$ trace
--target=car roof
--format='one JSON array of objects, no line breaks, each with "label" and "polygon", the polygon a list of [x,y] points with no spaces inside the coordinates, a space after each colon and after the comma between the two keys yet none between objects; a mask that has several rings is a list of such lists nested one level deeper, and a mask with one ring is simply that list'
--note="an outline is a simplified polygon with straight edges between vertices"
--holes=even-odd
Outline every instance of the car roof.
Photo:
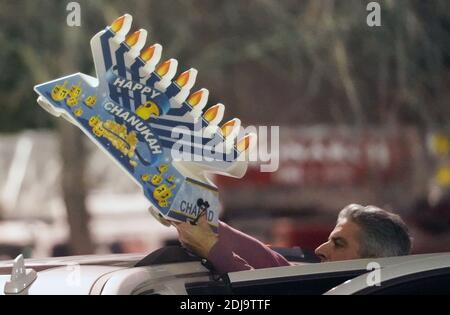
[{"label": "car roof", "polygon": [[[39,265],[27,264],[27,269],[31,268],[37,272],[37,277],[27,290],[26,294],[35,295],[96,295],[100,294],[125,295],[132,294],[138,289],[151,290],[155,292],[166,292],[166,294],[186,294],[184,283],[210,280],[210,271],[198,261],[173,263],[135,267],[136,262],[145,255],[121,255],[120,260],[115,257],[100,257],[87,257],[75,260],[71,257],[64,259],[46,261],[34,260],[34,264],[39,261]],[[7,282],[11,280],[11,267],[3,267],[9,272],[0,276],[0,288],[4,288]]]},{"label": "car roof", "polygon": [[[25,264],[27,268],[31,268],[37,271],[41,271],[53,268],[71,265],[87,265],[108,266],[129,267],[133,267],[138,262],[144,258],[146,254],[140,253],[136,253],[134,254],[118,254],[96,255],[86,255],[62,257],[55,257],[42,259],[26,259]],[[5,275],[10,274],[12,265],[15,262],[12,260],[0,262],[0,275]]]}]

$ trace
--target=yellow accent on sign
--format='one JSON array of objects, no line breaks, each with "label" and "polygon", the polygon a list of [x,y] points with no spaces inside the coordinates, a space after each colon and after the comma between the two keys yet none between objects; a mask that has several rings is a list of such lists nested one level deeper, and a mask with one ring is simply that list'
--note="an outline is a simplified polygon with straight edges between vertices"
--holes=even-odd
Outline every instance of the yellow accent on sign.
[{"label": "yellow accent on sign", "polygon": [[169,199],[173,196],[172,190],[176,187],[176,185],[170,186],[170,187],[165,184],[163,184],[156,188],[153,193],[153,197],[159,202],[163,201],[167,201]]},{"label": "yellow accent on sign", "polygon": [[51,96],[54,101],[61,101],[65,99],[69,94],[70,90],[66,88],[66,86],[68,82],[66,80],[63,85],[57,85],[52,89]]},{"label": "yellow accent on sign", "polygon": [[146,120],[153,116],[155,117],[159,117],[160,116],[160,112],[159,108],[155,102],[151,101],[148,101],[144,104],[140,105],[136,111],[136,115],[140,117],[141,119]]},{"label": "yellow accent on sign", "polygon": [[190,95],[187,101],[190,106],[194,107],[198,105],[202,99],[203,95],[204,95],[204,91],[202,90],[200,90]]},{"label": "yellow accent on sign", "polygon": [[100,120],[98,116],[92,116],[89,120],[89,126],[94,127],[101,122],[100,121]]},{"label": "yellow accent on sign", "polygon": [[80,98],[78,97],[82,94],[81,81],[80,83],[76,85],[72,85],[72,86],[69,93],[71,98]]},{"label": "yellow accent on sign", "polygon": [[150,181],[151,177],[151,175],[149,174],[145,174],[141,176],[142,181],[146,182]]},{"label": "yellow accent on sign", "polygon": [[166,61],[157,67],[156,72],[160,77],[164,76],[165,75],[169,72],[172,61],[173,60],[168,60]]},{"label": "yellow accent on sign", "polygon": [[189,80],[191,71],[189,70],[181,74],[175,81],[178,85],[178,86],[182,88],[183,87],[187,84],[188,80]]},{"label": "yellow accent on sign", "polygon": [[89,96],[85,99],[84,104],[89,107],[93,107],[96,104],[97,100],[96,96]]},{"label": "yellow accent on sign", "polygon": [[111,30],[116,33],[121,30],[121,29],[123,25],[125,20],[125,16],[122,16],[118,18],[111,24]]},{"label": "yellow accent on sign", "polygon": [[164,179],[161,175],[157,174],[159,175],[155,175],[151,178],[151,182],[154,186],[158,186],[162,184],[161,183],[165,180]]},{"label": "yellow accent on sign", "polygon": [[80,108],[79,108],[75,110],[74,113],[76,117],[81,117],[83,114],[83,110]]},{"label": "yellow accent on sign", "polygon": [[77,105],[78,103],[78,98],[74,97],[71,97],[66,100],[66,104],[70,107],[73,107]]},{"label": "yellow accent on sign", "polygon": [[141,56],[140,54],[141,59],[142,59],[146,62],[150,60],[153,56],[155,51],[156,45],[152,45],[154,46],[149,47],[142,51]]},{"label": "yellow accent on sign", "polygon": [[166,164],[163,164],[159,166],[158,169],[161,174],[163,174],[167,172],[169,168],[170,167]]}]

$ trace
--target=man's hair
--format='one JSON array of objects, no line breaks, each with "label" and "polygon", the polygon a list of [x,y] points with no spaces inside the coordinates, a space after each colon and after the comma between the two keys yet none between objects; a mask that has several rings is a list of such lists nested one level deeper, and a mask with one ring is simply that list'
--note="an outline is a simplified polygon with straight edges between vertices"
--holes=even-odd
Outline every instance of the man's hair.
[{"label": "man's hair", "polygon": [[363,206],[356,204],[351,204],[346,207],[339,213],[338,224],[345,219],[351,220],[360,227],[360,246],[359,253],[362,258],[372,258],[398,256],[402,256],[410,254],[412,241],[407,226],[399,216],[374,206]]}]

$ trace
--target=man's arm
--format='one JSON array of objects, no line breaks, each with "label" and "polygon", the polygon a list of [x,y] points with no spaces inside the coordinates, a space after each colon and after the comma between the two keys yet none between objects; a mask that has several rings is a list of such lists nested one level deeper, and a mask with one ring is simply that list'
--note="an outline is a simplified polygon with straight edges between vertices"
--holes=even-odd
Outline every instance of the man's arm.
[{"label": "man's arm", "polygon": [[221,222],[220,221],[218,235],[214,234],[211,229],[205,218],[201,218],[196,226],[185,223],[176,225],[179,235],[180,241],[188,248],[200,256],[208,259],[219,273],[224,273],[254,269],[284,266],[290,265],[286,259],[259,241]]},{"label": "man's arm", "polygon": [[[219,230],[219,248],[223,248],[225,250],[229,250],[229,249],[246,261],[254,268],[257,269],[290,265],[288,261],[281,255],[271,249],[266,245],[258,240],[220,221]],[[220,244],[222,239],[225,244]]]}]

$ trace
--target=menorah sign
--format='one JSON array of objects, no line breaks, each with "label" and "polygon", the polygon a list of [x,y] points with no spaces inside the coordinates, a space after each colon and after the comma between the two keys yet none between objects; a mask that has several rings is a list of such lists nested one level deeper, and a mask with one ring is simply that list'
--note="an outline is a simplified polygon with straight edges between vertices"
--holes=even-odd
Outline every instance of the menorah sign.
[{"label": "menorah sign", "polygon": [[38,103],[52,115],[60,116],[77,126],[100,148],[140,185],[156,218],[182,222],[196,223],[200,214],[205,213],[208,221],[213,228],[218,226],[219,209],[218,190],[208,178],[207,174],[220,174],[226,176],[241,178],[247,170],[246,156],[256,142],[256,134],[248,134],[236,141],[241,125],[240,120],[236,118],[220,126],[225,110],[225,105],[217,104],[204,111],[210,93],[205,88],[191,94],[198,72],[194,69],[187,70],[176,77],[178,62],[174,58],[160,63],[163,47],[157,43],[146,48],[147,31],[142,29],[130,34],[132,16],[125,14],[92,38],[91,45],[97,78],[78,73],[35,86],[35,91],[39,94]]}]

